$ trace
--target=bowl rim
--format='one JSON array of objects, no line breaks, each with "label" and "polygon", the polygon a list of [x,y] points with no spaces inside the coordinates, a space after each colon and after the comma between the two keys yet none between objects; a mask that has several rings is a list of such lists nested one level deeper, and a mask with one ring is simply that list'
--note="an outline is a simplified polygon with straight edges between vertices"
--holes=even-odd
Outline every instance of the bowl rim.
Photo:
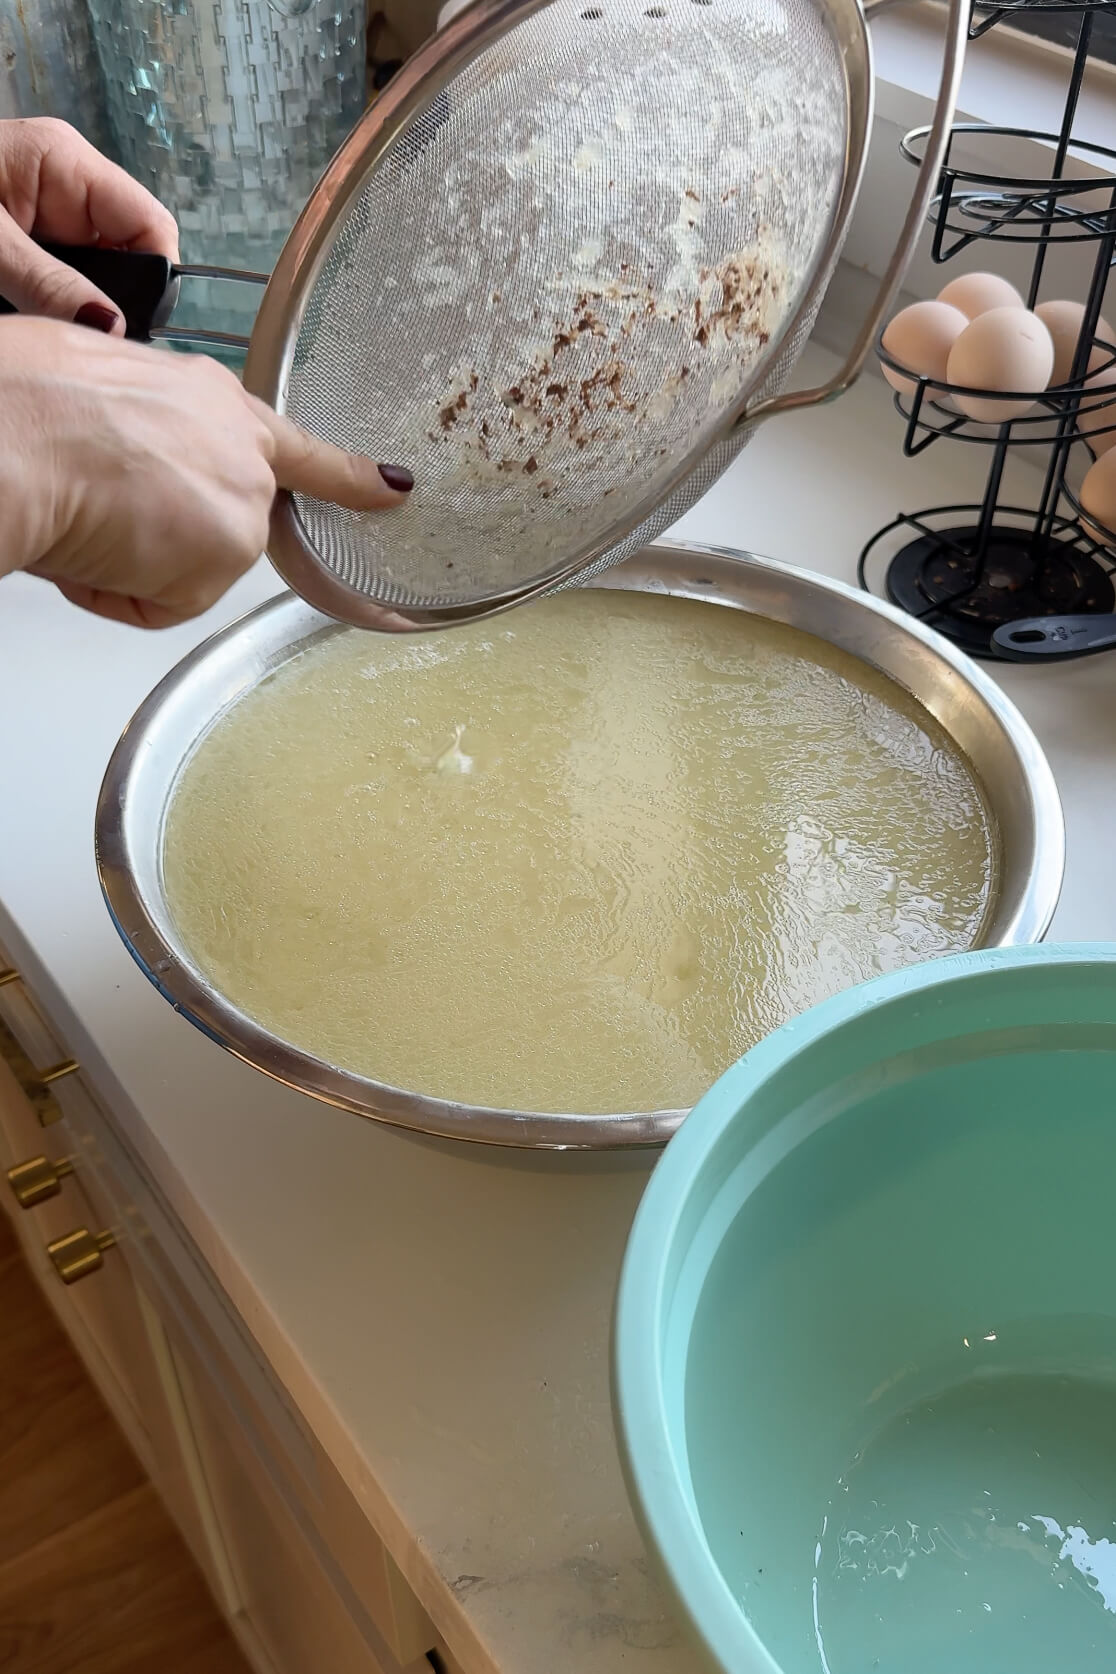
[{"label": "bowl rim", "polygon": [[1085,942],[989,948],[950,956],[882,976],[831,997],[766,1037],[725,1073],[696,1106],[660,1158],[635,1215],[624,1254],[614,1302],[610,1361],[613,1417],[622,1470],[636,1519],[659,1573],[711,1666],[722,1674],[786,1674],[742,1612],[709,1547],[673,1445],[662,1374],[663,1329],[671,1307],[671,1267],[685,1241],[680,1225],[704,1167],[735,1123],[744,1120],[754,1100],[790,1062],[871,1011],[895,1002],[1041,965],[1053,970],[1116,965],[1116,943]]},{"label": "bowl rim", "polygon": [[[210,1039],[261,1072],[326,1104],[428,1136],[504,1147],[563,1151],[659,1148],[671,1138],[688,1112],[669,1109],[594,1115],[485,1108],[411,1091],[333,1065],[259,1024],[226,997],[196,966],[166,925],[159,889],[144,881],[148,860],[134,828],[149,776],[161,781],[157,760],[178,705],[189,705],[195,685],[213,678],[226,708],[268,670],[252,663],[253,635],[292,617],[307,635],[340,628],[290,593],[280,593],[202,642],[161,680],[130,720],[108,763],[97,804],[94,849],[101,890],[114,925],[135,962],[168,1002]],[[632,590],[716,603],[822,635],[904,686],[933,715],[933,696],[889,667],[892,650],[901,646],[905,672],[949,695],[957,717],[981,709],[1023,787],[1031,846],[1027,876],[1017,882],[1013,905],[995,931],[997,946],[1042,939],[1054,915],[1064,876],[1065,836],[1061,803],[1052,770],[1032,729],[1007,694],[978,666],[933,630],[888,603],[832,578],[726,546],[664,537],[587,584],[604,591]],[[853,644],[815,624],[810,611],[825,621],[855,605]],[[188,738],[166,788],[168,797],[182,765],[206,728]]]}]

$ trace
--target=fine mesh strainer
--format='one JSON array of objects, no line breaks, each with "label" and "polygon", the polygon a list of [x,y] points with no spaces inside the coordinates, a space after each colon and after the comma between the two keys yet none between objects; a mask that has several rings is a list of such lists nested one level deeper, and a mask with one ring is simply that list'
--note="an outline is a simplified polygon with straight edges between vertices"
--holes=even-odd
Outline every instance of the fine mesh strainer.
[{"label": "fine mesh strainer", "polygon": [[[477,0],[411,61],[336,157],[283,252],[259,312],[245,373],[249,386],[307,428],[354,452],[405,460],[419,484],[405,508],[387,518],[285,497],[276,508],[270,556],[291,586],[328,613],[368,625],[427,626],[487,614],[618,561],[672,525],[723,471],[763,416],[835,394],[854,377],[894,295],[938,176],[940,154],[925,165],[899,251],[850,363],[826,389],[778,397],[811,327],[843,242],[863,168],[871,114],[871,64],[865,16],[854,0]],[[951,122],[966,21],[955,6],[935,130],[940,141]]]},{"label": "fine mesh strainer", "polygon": [[287,494],[277,499],[268,554],[284,579],[317,609],[358,626],[414,630],[486,615],[614,564],[661,533],[707,490],[766,416],[836,396],[854,379],[895,296],[936,184],[960,76],[968,6],[952,0],[938,109],[906,223],[874,307],[845,366],[825,387],[781,395],[838,259],[863,171],[872,109],[871,52],[859,0],[476,0],[406,66],[366,114],[327,171],[285,245],[260,306],[245,366],[245,385],[307,429],[353,452],[406,462],[417,488],[398,512],[361,514]]},{"label": "fine mesh strainer", "polygon": [[[313,267],[298,328],[290,331],[288,302],[308,277],[309,263],[276,290],[289,343],[282,396],[288,414],[320,435],[363,454],[385,444],[414,471],[420,492],[390,521],[298,499],[284,531],[352,589],[406,611],[473,610],[556,582],[590,560],[612,561],[666,527],[672,495],[695,496],[694,473],[724,424],[781,360],[785,336],[829,251],[849,171],[845,123],[832,118],[850,99],[840,45],[821,11],[800,0],[678,0],[652,7],[644,0],[556,0],[542,8],[488,8],[521,16],[456,71],[440,46],[441,78],[416,65],[414,94],[401,87],[396,117],[381,115],[373,157],[346,160],[339,216]],[[266,352],[267,303],[248,379],[275,392],[276,355]]]}]

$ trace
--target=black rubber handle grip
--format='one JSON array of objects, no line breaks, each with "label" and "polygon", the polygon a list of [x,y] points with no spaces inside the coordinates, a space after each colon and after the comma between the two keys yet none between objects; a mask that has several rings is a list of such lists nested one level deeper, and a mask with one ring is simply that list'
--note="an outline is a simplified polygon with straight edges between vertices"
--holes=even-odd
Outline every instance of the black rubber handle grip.
[{"label": "black rubber handle grip", "polygon": [[[168,324],[177,302],[180,284],[179,270],[165,257],[143,252],[120,251],[98,246],[68,246],[41,242],[40,247],[48,254],[86,277],[116,304],[125,320],[127,338],[149,342],[153,333]],[[0,314],[11,314],[17,310],[0,296]]]},{"label": "black rubber handle grip", "polygon": [[1000,657],[1017,662],[1069,660],[1094,654],[1116,647],[1116,614],[1094,614],[1027,619],[1000,626],[993,635],[993,648]]}]

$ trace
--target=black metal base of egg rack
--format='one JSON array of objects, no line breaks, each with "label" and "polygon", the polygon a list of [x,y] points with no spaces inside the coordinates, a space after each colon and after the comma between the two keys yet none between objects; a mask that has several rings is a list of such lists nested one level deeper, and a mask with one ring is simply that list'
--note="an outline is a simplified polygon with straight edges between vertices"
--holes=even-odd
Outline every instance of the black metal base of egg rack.
[{"label": "black metal base of egg rack", "polygon": [[[1020,11],[1055,10],[1078,15],[1077,39],[1059,132],[968,123],[954,125],[931,216],[933,261],[943,264],[979,240],[1034,249],[1026,305],[1033,308],[1039,300],[1050,247],[1065,243],[1097,246],[1081,331],[1069,379],[1030,398],[1033,409],[1003,424],[980,424],[960,412],[954,401],[988,394],[912,375],[878,346],[882,362],[908,379],[913,393],[894,397],[905,424],[903,451],[910,458],[941,440],[961,441],[992,450],[983,501],[900,514],[866,543],[858,564],[859,583],[921,619],[976,657],[1007,655],[994,636],[1023,619],[1116,612],[1116,531],[1085,522],[1069,479],[1077,460],[1091,457],[1083,433],[1106,435],[1116,430],[1116,406],[1109,406],[1085,380],[1116,366],[1116,350],[1096,337],[1108,275],[1116,262],[1116,150],[1072,139],[1096,14],[1116,11],[1115,0],[1003,0],[974,6],[969,31],[973,39]],[[998,145],[1006,140],[1037,141],[1053,148],[1049,176],[1023,177],[959,166],[953,151]],[[1001,503],[1008,452],[1017,447],[1045,448],[1048,458],[1039,504],[1030,509]],[[1103,173],[1082,179],[1065,174],[1070,148]],[[918,163],[929,129],[919,128],[902,141],[903,155]]]},{"label": "black metal base of egg rack", "polygon": [[988,657],[993,633],[1000,627],[1035,617],[1116,612],[1116,586],[1102,550],[1081,535],[1071,518],[1060,517],[1036,561],[1028,512],[1016,507],[999,507],[997,522],[987,534],[981,534],[981,506],[974,503],[904,513],[876,535],[862,553],[857,578],[868,591],[867,570],[875,549],[896,535],[917,530],[916,538],[905,542],[887,563],[883,589],[889,601],[936,628],[974,657]]}]

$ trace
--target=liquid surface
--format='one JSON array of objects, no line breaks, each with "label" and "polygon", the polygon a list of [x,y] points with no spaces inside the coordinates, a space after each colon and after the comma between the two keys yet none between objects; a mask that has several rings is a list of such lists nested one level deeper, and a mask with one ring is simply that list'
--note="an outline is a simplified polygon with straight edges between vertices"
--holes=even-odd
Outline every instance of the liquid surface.
[{"label": "liquid surface", "polygon": [[[860,1068],[801,1105],[762,1144],[774,1167],[739,1205],[708,1268],[685,1351],[685,1453],[706,1538],[730,1590],[782,1674],[1108,1674],[1116,1663],[1116,1323],[1111,1270],[1112,1186],[1116,1171],[1116,1052],[1111,1021],[1074,1030],[1035,1022],[1054,985],[1023,999],[1019,1032],[957,1037],[958,1012],[946,1005],[937,1042],[923,1053],[902,1050],[913,1024],[877,1021]],[[701,1227],[707,1233],[735,1189],[727,1186]],[[815,1067],[842,1061],[836,1045],[815,1055]]]},{"label": "liquid surface", "polygon": [[200,968],[244,1011],[303,1050],[386,1083],[483,1106],[591,1113],[689,1107],[734,1059],[778,1024],[824,997],[881,971],[974,945],[995,879],[995,837],[969,765],[914,700],[858,661],[801,633],[721,607],[642,595],[572,591],[493,622],[408,642],[342,632],[293,660],[221,719],[185,767],[167,818],[163,866],[172,913]]},{"label": "liquid surface", "polygon": [[1063,1376],[978,1377],[898,1417],[871,1443],[838,1485],[817,1548],[815,1601],[820,1668],[832,1674],[939,1674],[948,1667],[960,1674],[1028,1674],[1072,1668],[1075,1674],[1109,1674],[1116,1659],[1116,1453],[1112,1448],[1116,1387]]}]

